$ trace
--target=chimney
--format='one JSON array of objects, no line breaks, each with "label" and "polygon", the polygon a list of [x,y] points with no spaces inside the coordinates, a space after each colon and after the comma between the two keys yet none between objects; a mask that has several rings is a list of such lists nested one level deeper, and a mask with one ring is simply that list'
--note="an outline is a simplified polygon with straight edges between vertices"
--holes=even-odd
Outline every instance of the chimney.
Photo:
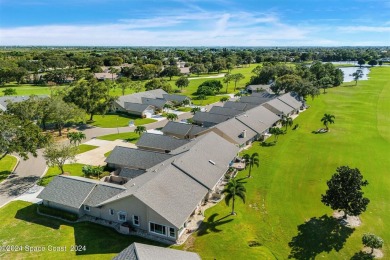
[{"label": "chimney", "polygon": [[241,134],[242,138],[245,138],[246,136],[246,130],[243,130]]}]

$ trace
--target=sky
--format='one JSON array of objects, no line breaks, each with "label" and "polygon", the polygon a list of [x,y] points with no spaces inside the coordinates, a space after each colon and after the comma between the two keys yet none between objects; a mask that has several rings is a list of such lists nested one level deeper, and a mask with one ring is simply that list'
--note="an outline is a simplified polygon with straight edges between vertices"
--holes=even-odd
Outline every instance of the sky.
[{"label": "sky", "polygon": [[216,0],[170,0],[164,1],[150,0],[0,0],[0,45],[89,46],[390,46],[390,0]]}]

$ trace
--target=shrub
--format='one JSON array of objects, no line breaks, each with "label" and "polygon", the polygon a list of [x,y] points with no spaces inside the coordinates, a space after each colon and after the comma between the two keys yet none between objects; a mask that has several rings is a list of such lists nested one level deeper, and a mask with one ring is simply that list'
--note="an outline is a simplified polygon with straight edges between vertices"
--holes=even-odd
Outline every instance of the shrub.
[{"label": "shrub", "polygon": [[53,208],[48,207],[43,205],[39,205],[38,208],[41,213],[64,219],[70,221],[75,221],[79,218],[78,217],[76,214],[68,212]]}]

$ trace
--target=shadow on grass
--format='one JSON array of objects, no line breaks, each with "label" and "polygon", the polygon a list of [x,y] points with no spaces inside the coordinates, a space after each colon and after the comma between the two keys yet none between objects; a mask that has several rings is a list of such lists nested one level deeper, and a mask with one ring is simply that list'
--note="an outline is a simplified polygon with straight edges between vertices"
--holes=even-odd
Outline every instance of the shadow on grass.
[{"label": "shadow on grass", "polygon": [[197,233],[198,236],[201,236],[206,235],[212,232],[214,233],[218,233],[224,231],[222,230],[217,228],[217,227],[230,222],[234,220],[232,219],[223,220],[225,219],[232,216],[232,215],[229,214],[219,219],[216,219],[219,214],[218,213],[214,213],[209,217],[208,218],[206,222],[204,221],[201,225]]},{"label": "shadow on grass", "polygon": [[11,172],[9,171],[0,171],[0,181],[1,181],[7,178]]},{"label": "shadow on grass", "polygon": [[[60,220],[40,215],[37,212],[37,204],[33,204],[17,211],[15,218],[21,220],[46,227],[55,230],[47,230],[48,234],[48,240],[40,242],[43,244],[50,244],[50,239],[66,240],[67,234],[60,227],[61,225],[73,227],[74,241],[72,245],[80,245],[80,251],[76,251],[76,255],[81,255],[104,254],[113,253],[117,254],[134,242],[136,242],[165,247],[168,247],[166,245],[139,237],[120,234],[111,228],[88,222],[70,223]],[[34,229],[34,224],[28,227]],[[70,245],[66,245],[70,251]],[[52,235],[54,231],[56,234]]]},{"label": "shadow on grass", "polygon": [[135,137],[131,138],[124,139],[125,142],[128,142],[131,143],[129,142],[133,143],[139,139],[138,137],[134,138]]},{"label": "shadow on grass", "polygon": [[292,238],[291,242],[288,243],[291,250],[289,258],[302,259],[314,259],[319,254],[323,252],[329,252],[333,250],[338,251],[342,249],[347,239],[355,230],[341,224],[338,220],[323,214],[320,218],[314,217],[307,222],[298,226],[298,235]]},{"label": "shadow on grass", "polygon": [[367,260],[374,259],[374,256],[370,254],[360,251],[360,252],[354,254],[351,258],[351,260]]},{"label": "shadow on grass", "polygon": [[274,141],[272,142],[262,142],[259,144],[263,147],[271,147],[276,145],[276,142]]}]

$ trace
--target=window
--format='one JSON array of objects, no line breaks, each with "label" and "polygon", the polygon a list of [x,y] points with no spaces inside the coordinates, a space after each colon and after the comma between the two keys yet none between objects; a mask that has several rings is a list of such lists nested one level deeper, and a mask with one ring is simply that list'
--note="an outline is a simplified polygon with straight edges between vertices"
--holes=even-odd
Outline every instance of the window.
[{"label": "window", "polygon": [[174,237],[175,238],[176,237],[175,230],[174,228],[170,227],[169,230],[169,235],[170,237]]},{"label": "window", "polygon": [[86,211],[90,211],[90,207],[86,205],[84,205],[84,210]]},{"label": "window", "polygon": [[124,212],[118,212],[118,220],[124,222],[127,220],[127,214]]},{"label": "window", "polygon": [[110,215],[114,215],[114,210],[113,209],[109,209],[109,213]]},{"label": "window", "polygon": [[139,216],[134,215],[133,218],[133,223],[135,226],[139,226],[140,225],[139,222]]},{"label": "window", "polygon": [[154,233],[162,235],[166,235],[166,230],[165,226],[157,224],[150,222],[150,231]]}]

